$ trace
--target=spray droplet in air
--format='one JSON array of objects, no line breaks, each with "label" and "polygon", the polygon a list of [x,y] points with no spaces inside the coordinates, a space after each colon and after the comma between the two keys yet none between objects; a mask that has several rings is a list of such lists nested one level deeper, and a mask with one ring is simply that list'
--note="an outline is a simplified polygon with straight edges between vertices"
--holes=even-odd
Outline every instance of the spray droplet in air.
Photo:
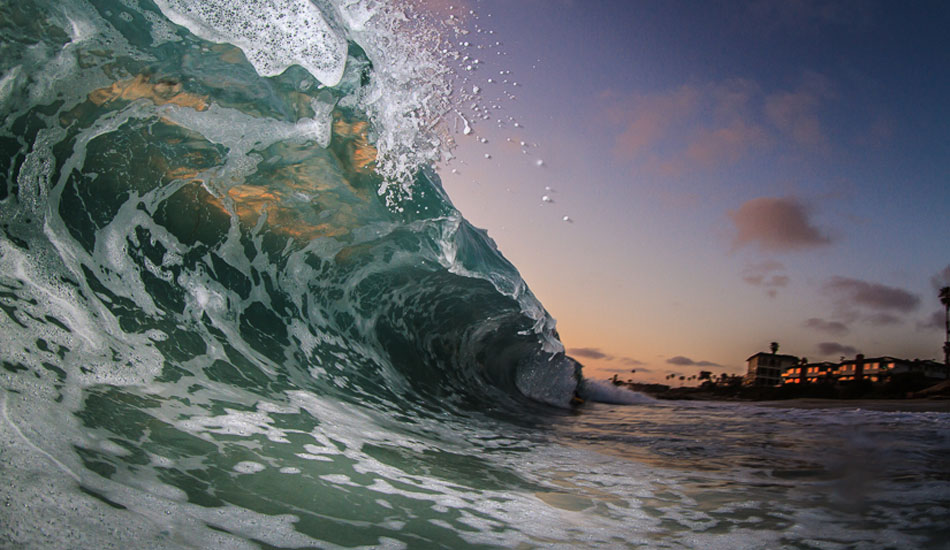
[{"label": "spray droplet in air", "polygon": [[[545,165],[543,159],[537,159],[536,162],[536,166],[540,167]],[[546,187],[547,190],[551,189]]]},{"label": "spray droplet in air", "polygon": [[456,113],[462,121],[464,125],[463,130],[463,135],[468,135],[472,133],[472,129],[468,121],[460,112],[456,111]]},{"label": "spray droplet in air", "polygon": [[492,158],[490,154],[486,153],[483,158],[490,159]]},{"label": "spray droplet in air", "polygon": [[565,215],[564,217],[563,215],[562,221],[569,223],[573,223],[573,221],[569,216]]},{"label": "spray droplet in air", "polygon": [[542,200],[543,203],[552,203],[555,201],[548,195],[544,195],[541,200]]}]

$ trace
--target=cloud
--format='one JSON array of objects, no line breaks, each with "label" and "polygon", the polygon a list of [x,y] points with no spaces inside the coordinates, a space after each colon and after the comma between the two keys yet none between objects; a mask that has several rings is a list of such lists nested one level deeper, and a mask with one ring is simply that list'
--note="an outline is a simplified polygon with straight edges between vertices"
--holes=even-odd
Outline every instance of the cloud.
[{"label": "cloud", "polygon": [[719,367],[722,366],[714,362],[706,361],[695,361],[687,357],[683,356],[675,356],[667,359],[667,363],[679,366],[702,366]]},{"label": "cloud", "polygon": [[843,323],[836,321],[828,321],[818,318],[810,318],[803,323],[804,327],[809,328],[835,336],[842,336],[849,333],[848,327]]},{"label": "cloud", "polygon": [[614,357],[601,351],[599,348],[582,347],[580,348],[572,348],[566,351],[568,354],[574,357],[581,357],[589,359],[594,359],[613,360]]},{"label": "cloud", "polygon": [[623,374],[630,375],[644,374],[656,372],[652,369],[646,368],[641,368],[631,369],[627,367],[598,367],[597,371],[600,372],[615,373],[619,375]]},{"label": "cloud", "polygon": [[784,265],[779,262],[772,260],[768,260],[763,262],[747,265],[742,272],[742,278],[747,284],[764,288],[768,296],[773,298],[777,295],[778,289],[787,286],[790,280],[788,276],[775,272],[784,271]]},{"label": "cloud", "polygon": [[829,79],[815,72],[805,72],[796,87],[765,90],[756,82],[748,79],[730,79],[685,85],[649,93],[622,94],[612,91],[602,92],[603,114],[599,120],[610,131],[615,132],[613,152],[620,159],[637,164],[638,172],[653,171],[662,176],[676,176],[695,170],[706,171],[735,163],[750,154],[779,145],[797,144],[818,151],[829,144],[822,120],[822,110],[835,93]]},{"label": "cloud", "polygon": [[699,91],[690,86],[685,85],[670,91],[644,95],[637,95],[627,98],[608,110],[608,114],[614,119],[623,121],[624,129],[616,139],[615,152],[623,158],[637,157],[650,148],[658,141],[666,137],[672,127],[693,113],[700,97]]},{"label": "cloud", "polygon": [[619,158],[638,162],[641,169],[651,169],[665,175],[676,175],[692,169],[711,169],[723,164],[735,163],[752,149],[772,143],[769,132],[764,123],[758,121],[756,105],[762,98],[758,85],[740,78],[697,85],[683,85],[672,89],[649,94],[636,94],[624,96],[614,93],[603,94],[601,98],[609,103],[606,112],[606,124],[622,128],[615,140],[613,151]]},{"label": "cloud", "polygon": [[875,326],[885,326],[899,324],[903,321],[901,318],[893,314],[886,312],[878,312],[865,317],[865,322]]},{"label": "cloud", "polygon": [[761,250],[777,252],[826,245],[832,241],[809,221],[809,211],[797,198],[791,197],[777,198],[761,197],[744,202],[737,210],[728,213],[738,231],[733,243],[736,248],[751,244],[757,244]]},{"label": "cloud", "polygon": [[848,345],[844,345],[836,342],[823,342],[818,344],[817,348],[820,355],[826,356],[833,355],[841,355],[848,356],[855,355],[857,352],[856,348]]},{"label": "cloud", "polygon": [[944,330],[946,321],[945,316],[946,315],[944,310],[936,310],[924,321],[917,323],[917,330]]},{"label": "cloud", "polygon": [[845,277],[835,276],[823,286],[825,291],[837,298],[840,306],[859,306],[878,311],[896,311],[906,313],[916,310],[921,301],[918,296],[902,289]]},{"label": "cloud", "polygon": [[819,118],[818,111],[823,102],[834,95],[828,79],[815,73],[806,73],[800,86],[795,91],[780,91],[772,93],[765,98],[764,112],[768,120],[784,135],[800,145],[815,148],[826,145],[828,141]]},{"label": "cloud", "polygon": [[695,166],[705,168],[712,168],[722,163],[730,164],[739,160],[750,150],[756,146],[767,143],[769,139],[767,132],[760,126],[741,120],[735,120],[727,126],[709,128],[705,127],[695,129],[682,153],[663,165],[666,171],[676,173],[676,167],[684,167]]},{"label": "cloud", "polygon": [[[579,347],[566,350],[567,354],[573,357],[578,358],[615,362],[620,363],[624,367],[604,368],[602,365],[597,367],[601,370],[606,370],[610,372],[629,372],[631,367],[637,367],[647,364],[631,357],[617,357],[607,353],[596,347]],[[650,372],[650,369],[637,368],[637,372]]]}]

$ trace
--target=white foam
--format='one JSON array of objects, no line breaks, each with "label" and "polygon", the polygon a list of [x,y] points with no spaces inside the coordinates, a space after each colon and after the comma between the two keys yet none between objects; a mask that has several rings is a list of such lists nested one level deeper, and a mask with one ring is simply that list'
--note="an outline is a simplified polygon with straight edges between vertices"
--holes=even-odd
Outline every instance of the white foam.
[{"label": "white foam", "polygon": [[7,99],[11,96],[16,84],[19,75],[21,71],[21,66],[17,65],[6,72],[0,79],[0,106],[4,105]]},{"label": "white foam", "polygon": [[326,86],[335,86],[343,76],[347,47],[345,38],[334,30],[317,7],[308,0],[289,0],[277,3],[266,0],[245,0],[239,3],[228,0],[204,0],[200,2],[185,0],[156,0],[156,4],[171,21],[186,28],[195,35],[208,41],[232,44],[240,48],[260,76],[272,76],[282,73],[291,65],[300,65]]},{"label": "white foam", "polygon": [[236,464],[233,468],[237,472],[243,474],[251,474],[259,472],[267,468],[265,466],[257,462],[251,461],[243,461]]},{"label": "white foam", "polygon": [[611,404],[623,404],[625,405],[634,404],[656,403],[656,400],[646,395],[623,388],[606,381],[585,379],[579,387],[579,395],[586,400]]}]

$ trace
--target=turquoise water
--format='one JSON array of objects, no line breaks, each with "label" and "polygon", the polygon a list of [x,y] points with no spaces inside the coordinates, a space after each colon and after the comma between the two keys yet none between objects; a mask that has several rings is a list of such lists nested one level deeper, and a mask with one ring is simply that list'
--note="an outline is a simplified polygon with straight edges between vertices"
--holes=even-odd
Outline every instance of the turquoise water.
[{"label": "turquoise water", "polygon": [[[384,3],[108,1],[0,3],[0,388],[0,546],[7,548],[453,548],[474,547],[727,548],[942,548],[947,538],[948,415],[780,410],[730,405],[670,405],[584,379],[578,364],[564,355],[551,318],[485,233],[471,226],[446,196],[434,167],[447,153],[438,123],[460,98],[425,19]],[[575,394],[589,399],[581,408],[570,405]]]}]

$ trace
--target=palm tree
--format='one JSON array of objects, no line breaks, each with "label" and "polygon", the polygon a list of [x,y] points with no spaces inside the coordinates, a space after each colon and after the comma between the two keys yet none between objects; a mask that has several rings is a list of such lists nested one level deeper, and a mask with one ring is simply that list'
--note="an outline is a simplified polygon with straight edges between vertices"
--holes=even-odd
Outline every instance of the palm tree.
[{"label": "palm tree", "polygon": [[770,343],[770,349],[772,354],[776,354],[779,348],[779,343],[774,341]]},{"label": "palm tree", "polygon": [[946,339],[944,344],[945,362],[946,367],[950,372],[950,285],[939,289],[939,296],[940,302],[944,305],[945,309],[946,335]]}]

